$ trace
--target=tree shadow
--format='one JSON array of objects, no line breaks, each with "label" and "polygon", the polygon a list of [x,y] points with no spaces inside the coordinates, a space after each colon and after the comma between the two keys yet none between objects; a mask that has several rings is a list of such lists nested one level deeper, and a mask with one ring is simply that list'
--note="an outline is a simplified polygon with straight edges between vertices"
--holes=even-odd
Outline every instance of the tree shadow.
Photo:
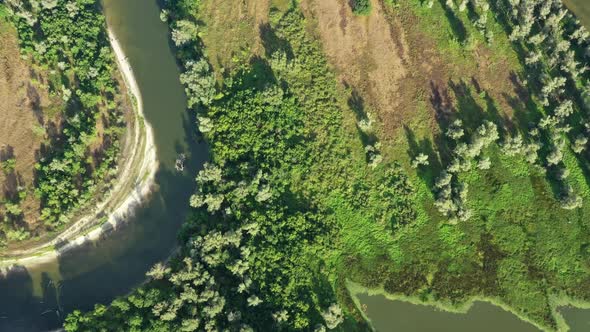
[{"label": "tree shadow", "polygon": [[0,161],[2,168],[1,172],[4,174],[3,194],[5,198],[11,201],[15,201],[18,197],[18,190],[21,183],[23,183],[22,177],[12,166],[4,165],[8,161],[15,160],[14,148],[10,145],[5,145],[0,148]]},{"label": "tree shadow", "polygon": [[286,39],[278,37],[275,32],[269,23],[264,23],[259,25],[259,35],[263,46],[265,50],[265,54],[267,58],[271,58],[273,54],[277,52],[281,52],[286,55],[288,60],[294,59],[294,53],[291,45]]},{"label": "tree shadow", "polygon": [[480,240],[477,244],[477,249],[482,258],[482,275],[481,286],[484,293],[491,296],[498,288],[498,282],[497,278],[498,264],[506,256],[497,246],[493,244],[493,235],[487,232],[482,232],[480,235]]},{"label": "tree shadow", "polygon": [[[365,109],[365,104],[364,100],[358,91],[353,88],[350,96],[347,102],[349,107],[355,115],[357,133],[364,147],[368,148],[373,147],[373,151],[367,150],[365,154],[366,162],[370,163],[374,155],[380,153],[377,145],[375,144],[379,141],[372,124],[372,120]],[[345,87],[349,88],[348,84],[344,82]]]},{"label": "tree shadow", "polygon": [[[442,133],[456,117],[456,109],[453,103],[453,101],[449,94],[448,88],[439,85],[433,81],[430,81],[430,86],[431,92],[430,101],[431,105],[435,112],[435,119]],[[444,134],[439,134],[434,136],[433,144],[436,146],[436,150],[438,151],[441,165],[446,164],[450,162],[452,149],[449,144],[449,141],[445,139]]]},{"label": "tree shadow", "polygon": [[32,86],[31,82],[27,84],[26,92],[27,96],[30,101],[31,105],[31,108],[35,116],[35,117],[40,125],[44,125],[44,115],[41,108],[40,96],[36,89]]},{"label": "tree shadow", "polygon": [[418,141],[414,132],[408,126],[404,125],[403,127],[405,132],[406,139],[409,146],[407,153],[411,161],[412,160],[421,153],[426,154],[428,157],[429,165],[425,166],[419,166],[417,173],[423,182],[430,188],[434,187],[435,180],[438,175],[443,169],[443,162],[441,161],[440,154],[434,146],[432,141],[426,138]]},{"label": "tree shadow", "polygon": [[467,31],[463,23],[460,18],[458,18],[454,11],[447,6],[444,0],[439,0],[442,7],[444,9],[445,15],[451,26],[454,35],[460,43],[466,42],[467,37]]},{"label": "tree shadow", "polygon": [[450,123],[454,112],[454,108],[452,100],[448,93],[448,89],[445,87],[439,85],[431,80],[429,84],[431,92],[430,101],[431,105],[435,111],[435,117],[438,122],[442,122],[446,124]]},{"label": "tree shadow", "polygon": [[14,150],[14,148],[10,145],[2,145],[0,148],[0,162],[4,162],[15,157]]},{"label": "tree shadow", "polygon": [[[364,100],[360,94],[357,89],[353,89],[351,94],[347,101],[348,105],[355,115],[355,118],[357,122],[357,131],[360,138],[364,145],[371,145],[377,142],[378,140],[373,130],[368,131],[364,131],[360,128],[359,123],[364,120],[365,121],[369,121],[369,115],[365,109],[365,104]],[[345,81],[344,85],[348,88],[348,85]]]},{"label": "tree shadow", "polygon": [[[447,83],[454,94],[456,102],[457,117],[463,121],[466,131],[474,131],[477,127],[481,125],[485,119],[499,125],[498,130],[502,135],[503,131],[502,127],[507,125],[508,120],[501,115],[494,101],[486,91],[482,89],[476,79],[472,77],[471,81],[476,83],[471,86],[463,80],[456,83],[452,80]],[[476,91],[480,91],[479,95],[483,98],[486,105],[486,110],[481,106],[475,98],[472,91],[472,86]]]},{"label": "tree shadow", "polygon": [[[503,1],[489,1],[490,10],[494,15],[495,18],[502,27],[506,35],[509,36],[512,32],[512,25],[509,23],[511,19],[507,16],[507,12],[503,7]],[[519,60],[520,64],[524,67],[526,64],[525,60],[526,56],[526,50],[520,42],[516,41],[511,42],[514,51],[515,51]],[[530,70],[526,72],[530,75]]]},{"label": "tree shadow", "polygon": [[[51,313],[55,308],[55,297],[48,293],[52,293],[47,276],[43,277],[39,280],[33,278],[31,272],[25,267],[21,265],[15,265],[0,273],[0,304],[0,331],[45,331],[57,328],[62,324],[61,320],[56,320],[56,315]],[[34,290],[40,281],[39,288],[43,294],[35,294]],[[47,296],[43,293],[47,289]]]}]

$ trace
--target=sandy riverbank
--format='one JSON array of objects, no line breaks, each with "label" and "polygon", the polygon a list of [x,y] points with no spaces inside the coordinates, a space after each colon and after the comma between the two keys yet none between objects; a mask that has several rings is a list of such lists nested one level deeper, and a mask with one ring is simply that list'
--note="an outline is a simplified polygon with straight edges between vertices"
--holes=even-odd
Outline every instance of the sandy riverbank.
[{"label": "sandy riverbank", "polygon": [[[116,58],[117,63],[133,102],[135,109],[134,117],[135,121],[122,153],[127,156],[121,165],[117,181],[104,200],[100,201],[86,216],[80,218],[51,241],[31,248],[6,253],[4,258],[0,258],[0,266],[5,272],[16,266],[23,267],[28,267],[53,261],[63,254],[89,241],[98,240],[102,235],[114,230],[120,225],[126,222],[136,209],[149,195],[154,186],[155,174],[158,168],[158,162],[152,129],[149,123],[144,118],[141,94],[131,66],[128,61],[118,40],[110,28],[108,28],[109,39]],[[59,245],[59,249],[54,248]]]}]

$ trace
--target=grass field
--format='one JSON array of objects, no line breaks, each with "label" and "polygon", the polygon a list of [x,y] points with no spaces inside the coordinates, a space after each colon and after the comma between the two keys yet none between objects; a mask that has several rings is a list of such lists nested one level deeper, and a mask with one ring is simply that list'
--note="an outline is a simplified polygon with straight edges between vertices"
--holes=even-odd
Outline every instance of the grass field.
[{"label": "grass field", "polygon": [[[367,139],[380,141],[384,164],[399,162],[415,188],[416,221],[409,226],[392,229],[392,220],[380,215],[383,204],[381,197],[367,198],[363,209],[354,208],[344,197],[334,194],[325,199],[340,227],[337,249],[330,264],[341,270],[339,277],[376,285],[384,285],[387,291],[453,304],[463,303],[473,296],[486,296],[508,304],[515,312],[540,326],[555,327],[554,300],[565,295],[586,300],[590,294],[588,268],[588,206],[571,211],[561,209],[551,178],[522,158],[505,156],[497,145],[485,150],[493,166],[488,170],[474,170],[461,174],[461,180],[469,185],[468,207],[475,213],[469,221],[451,225],[436,211],[432,189],[435,179],[449,161],[449,148],[441,134],[454,119],[461,119],[469,132],[487,119],[499,125],[501,135],[526,133],[531,122],[535,121],[543,112],[523,86],[525,68],[500,22],[489,20],[488,25],[494,36],[491,44],[470,22],[467,11],[458,15],[451,13],[437,1],[431,9],[412,1],[397,1],[395,5],[373,1],[371,13],[361,17],[355,16],[345,2],[336,0],[317,1],[309,0],[301,3],[309,32],[322,42],[324,52],[341,85],[340,98],[348,105],[342,105],[344,129],[350,142],[365,144]],[[207,55],[214,63],[241,63],[234,57],[266,56],[259,51],[260,40],[247,29],[238,27],[251,24],[254,18],[246,16],[239,19],[228,10],[204,10],[201,17],[209,31],[204,38]],[[563,161],[570,170],[571,185],[588,201],[590,194],[584,171],[575,155],[569,151]],[[375,134],[371,139],[360,135],[355,123],[368,114],[374,117]],[[365,187],[379,186],[371,183],[385,176],[388,166],[363,171],[362,182]],[[420,152],[428,154],[430,166],[413,169],[410,165],[413,158]],[[238,41],[224,44],[221,50],[217,41],[221,38]],[[225,36],[219,36],[216,28],[235,25],[236,29],[221,29]],[[358,266],[358,271],[351,277],[350,266]],[[222,9],[225,2],[215,2],[215,8]],[[363,159],[362,155],[352,154],[351,160]],[[205,2],[205,9],[214,2]]]},{"label": "grass field", "polygon": [[[485,298],[500,304],[545,330],[563,329],[554,310],[558,304],[590,301],[590,215],[587,153],[574,154],[567,143],[561,165],[569,171],[567,182],[585,203],[578,209],[564,209],[561,201],[564,185],[556,167],[529,163],[523,155],[508,155],[502,143],[519,133],[529,138],[530,128],[549,112],[532,91],[530,68],[525,68],[522,43],[509,41],[506,15],[495,6],[482,27],[475,27],[476,9],[452,10],[443,1],[421,2],[407,0],[370,2],[360,14],[345,0],[243,1],[208,0],[187,11],[183,0],[179,10],[185,18],[194,15],[202,32],[194,41],[198,49],[185,46],[179,50],[179,60],[208,59],[219,84],[213,101],[195,110],[212,150],[212,163],[217,167],[200,174],[201,185],[190,204],[197,209],[183,234],[185,241],[196,235],[223,237],[215,232],[234,234],[234,227],[253,221],[259,224],[264,238],[247,237],[249,273],[258,296],[254,299],[233,293],[233,277],[204,258],[193,256],[224,285],[216,290],[255,327],[272,326],[282,321],[287,328],[302,329],[342,318],[346,330],[366,328],[346,288],[347,280],[419,301],[432,302],[457,309],[474,298]],[[437,178],[451,162],[458,144],[443,135],[456,119],[463,120],[466,145],[483,133],[477,129],[485,121],[496,126],[499,138],[484,146],[481,158],[489,158],[490,166],[457,171],[454,181],[462,183],[461,202],[472,213],[471,218],[455,219],[443,216],[435,204]],[[172,290],[173,298],[182,298],[174,273],[187,273],[181,263],[174,265],[168,288],[155,283],[147,288]],[[268,185],[248,202],[243,186],[254,177]],[[107,316],[120,323],[127,313],[112,307]],[[420,154],[427,155],[428,165],[412,167],[413,160]],[[335,301],[344,307],[344,320],[337,311],[324,311]],[[251,8],[271,8],[268,17]],[[149,313],[150,324],[158,324],[158,318]],[[209,324],[227,324],[223,317]],[[550,146],[539,150],[544,159]],[[203,85],[186,89],[190,94]],[[577,99],[576,110],[584,110]]]}]

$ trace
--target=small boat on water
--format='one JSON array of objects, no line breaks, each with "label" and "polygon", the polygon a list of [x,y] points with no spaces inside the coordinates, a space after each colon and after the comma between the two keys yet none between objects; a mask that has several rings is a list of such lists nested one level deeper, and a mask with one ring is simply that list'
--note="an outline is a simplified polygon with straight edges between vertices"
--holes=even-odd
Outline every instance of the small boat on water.
[{"label": "small boat on water", "polygon": [[186,158],[185,154],[182,154],[181,152],[176,160],[175,167],[177,171],[182,172],[184,169]]}]

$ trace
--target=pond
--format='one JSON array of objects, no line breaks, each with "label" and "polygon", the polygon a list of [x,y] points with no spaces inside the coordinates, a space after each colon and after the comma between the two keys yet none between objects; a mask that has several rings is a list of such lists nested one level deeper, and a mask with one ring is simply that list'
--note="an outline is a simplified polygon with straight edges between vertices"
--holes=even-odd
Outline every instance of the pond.
[{"label": "pond", "polygon": [[[103,7],[109,23],[123,47],[134,70],[143,98],[145,116],[153,127],[160,165],[156,178],[158,189],[123,229],[98,242],[74,251],[54,262],[15,272],[0,281],[0,331],[44,331],[59,328],[66,314],[75,309],[91,309],[95,303],[108,303],[115,297],[125,294],[144,280],[144,274],[154,263],[166,259],[175,248],[177,233],[188,211],[187,201],[194,188],[194,175],[206,159],[208,153],[205,145],[196,143],[194,121],[185,109],[186,98],[179,80],[179,72],[169,43],[167,26],[159,20],[159,10],[155,0],[103,0]],[[515,315],[486,302],[477,302],[466,315],[441,311],[433,307],[389,300],[382,295],[369,295],[360,293],[358,297],[373,325],[379,331],[524,331],[539,331],[535,327],[518,319]],[[562,307],[561,311],[573,331],[590,331],[590,310]],[[590,24],[590,0],[566,0],[567,4],[581,16],[586,24]],[[188,157],[184,173],[175,171],[174,162],[179,153],[185,153]]]},{"label": "pond", "polygon": [[475,302],[467,314],[447,312],[431,306],[413,304],[408,302],[390,300],[383,295],[370,295],[366,293],[361,293],[356,295],[365,314],[370,320],[371,324],[377,331],[384,332],[402,331],[407,332],[424,332],[447,331],[459,332],[464,331],[492,332],[503,331],[536,332],[540,331],[536,327],[519,319],[513,314],[487,302]]},{"label": "pond", "polygon": [[[159,8],[155,0],[104,0],[102,3],[108,22],[122,46],[134,71],[143,99],[145,117],[152,125],[160,166],[156,176],[157,189],[124,228],[111,234],[105,239],[68,253],[57,261],[12,273],[0,281],[0,331],[44,331],[59,328],[65,315],[75,309],[91,309],[95,303],[109,303],[115,297],[125,294],[144,281],[146,271],[155,263],[166,259],[175,248],[178,231],[188,211],[188,200],[195,187],[194,176],[209,154],[204,144],[197,144],[195,122],[186,109],[186,99],[183,88],[179,81],[179,70],[169,44],[169,28],[159,20]],[[175,170],[175,161],[180,152],[188,156],[183,174]]]},{"label": "pond", "polygon": [[[440,331],[469,332],[473,331],[484,332],[510,331],[527,332],[539,332],[540,330],[531,324],[521,320],[514,314],[488,302],[476,301],[466,313],[457,313],[444,311],[433,306],[416,304],[399,300],[392,300],[380,294],[353,291],[364,313],[375,330],[381,332],[429,332]],[[561,307],[559,311],[567,323],[571,332],[585,332],[590,331],[590,310],[570,307]]]},{"label": "pond", "polygon": [[590,28],[590,1],[586,0],[563,0],[564,4],[572,11],[576,14],[585,26]]}]

